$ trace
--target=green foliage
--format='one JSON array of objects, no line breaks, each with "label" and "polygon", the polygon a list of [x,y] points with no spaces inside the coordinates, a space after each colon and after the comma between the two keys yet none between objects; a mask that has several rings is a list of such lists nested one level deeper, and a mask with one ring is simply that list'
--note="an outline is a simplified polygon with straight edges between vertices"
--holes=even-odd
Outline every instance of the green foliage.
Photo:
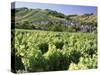
[{"label": "green foliage", "polygon": [[92,59],[89,55],[89,57],[85,56],[86,57],[81,57],[79,63],[78,64],[72,63],[71,62],[69,70],[82,70],[89,69],[93,69],[97,68],[97,56],[95,55],[93,55]]},{"label": "green foliage", "polygon": [[[64,70],[81,69],[88,69],[97,68],[97,45],[96,34],[92,33],[76,33],[58,32],[46,31],[32,30],[28,30],[16,29],[14,32],[12,29],[12,51],[12,55],[15,54],[17,63],[16,64],[16,71],[17,73],[22,72],[30,72],[47,71],[51,71]],[[15,36],[17,37],[13,38]]]},{"label": "green foliage", "polygon": [[38,45],[39,48],[42,52],[43,55],[46,51],[47,53],[48,48],[48,44],[46,43],[42,43]]},{"label": "green foliage", "polygon": [[56,42],[55,45],[57,49],[62,49],[64,44],[63,42]]},{"label": "green foliage", "polygon": [[70,58],[73,63],[77,64],[79,61],[79,57],[80,59],[81,53],[79,51],[73,50],[72,50],[70,54]]},{"label": "green foliage", "polygon": [[41,51],[35,50],[34,50],[31,57],[30,55],[28,59],[29,61],[29,66],[28,71],[32,72],[39,71],[43,71],[45,67],[45,61],[42,55]]},{"label": "green foliage", "polygon": [[55,46],[50,46],[49,51],[44,55],[46,59],[47,63],[47,71],[51,71],[64,70],[69,68],[70,61],[68,56],[65,56],[58,48],[57,50]]}]

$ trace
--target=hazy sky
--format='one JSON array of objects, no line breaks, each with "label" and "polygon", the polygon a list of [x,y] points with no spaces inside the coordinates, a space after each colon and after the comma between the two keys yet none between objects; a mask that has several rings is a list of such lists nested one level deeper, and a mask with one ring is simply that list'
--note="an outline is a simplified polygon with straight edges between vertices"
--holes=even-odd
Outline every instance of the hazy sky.
[{"label": "hazy sky", "polygon": [[93,6],[85,6],[73,5],[69,5],[57,4],[53,4],[39,3],[25,2],[15,2],[15,6],[16,8],[25,7],[36,9],[36,8],[45,9],[50,9],[63,13],[67,15],[68,14],[79,14],[92,13],[96,14],[97,12],[97,7]]}]

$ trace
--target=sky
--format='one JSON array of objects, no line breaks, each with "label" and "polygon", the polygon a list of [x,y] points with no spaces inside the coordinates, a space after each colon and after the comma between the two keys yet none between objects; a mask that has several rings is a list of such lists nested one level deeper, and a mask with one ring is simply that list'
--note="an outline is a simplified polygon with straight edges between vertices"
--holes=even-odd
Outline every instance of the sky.
[{"label": "sky", "polygon": [[90,13],[97,14],[97,7],[93,6],[85,6],[75,5],[71,5],[57,4],[52,4],[40,3],[26,2],[15,2],[15,7],[18,8],[25,7],[35,9],[37,8],[42,9],[49,9],[57,11],[67,15],[72,14],[85,14]]}]

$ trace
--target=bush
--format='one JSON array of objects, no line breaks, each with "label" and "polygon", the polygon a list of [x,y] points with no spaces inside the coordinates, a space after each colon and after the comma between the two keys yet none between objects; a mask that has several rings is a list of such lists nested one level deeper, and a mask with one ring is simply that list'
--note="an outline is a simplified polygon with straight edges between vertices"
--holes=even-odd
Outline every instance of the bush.
[{"label": "bush", "polygon": [[47,63],[47,69],[46,67],[47,71],[52,71],[63,70],[67,69],[66,70],[69,68],[70,62],[69,57],[64,55],[58,48],[57,50],[55,46],[52,46],[49,50],[45,55]]}]

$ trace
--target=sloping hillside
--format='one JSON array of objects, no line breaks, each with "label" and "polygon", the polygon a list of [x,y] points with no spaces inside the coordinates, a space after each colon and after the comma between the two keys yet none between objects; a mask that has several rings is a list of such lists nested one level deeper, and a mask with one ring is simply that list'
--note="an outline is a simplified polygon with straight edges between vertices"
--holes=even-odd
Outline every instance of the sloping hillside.
[{"label": "sloping hillside", "polygon": [[[20,8],[12,9],[12,28],[15,22],[15,28],[28,29],[32,29],[47,30],[60,31],[79,32],[79,31],[84,32],[89,32],[96,31],[97,23],[97,19],[96,15],[92,14],[75,15],[66,15],[62,13],[52,10],[48,9],[30,9],[23,7],[25,8]],[[15,15],[15,19],[14,17]]]}]

